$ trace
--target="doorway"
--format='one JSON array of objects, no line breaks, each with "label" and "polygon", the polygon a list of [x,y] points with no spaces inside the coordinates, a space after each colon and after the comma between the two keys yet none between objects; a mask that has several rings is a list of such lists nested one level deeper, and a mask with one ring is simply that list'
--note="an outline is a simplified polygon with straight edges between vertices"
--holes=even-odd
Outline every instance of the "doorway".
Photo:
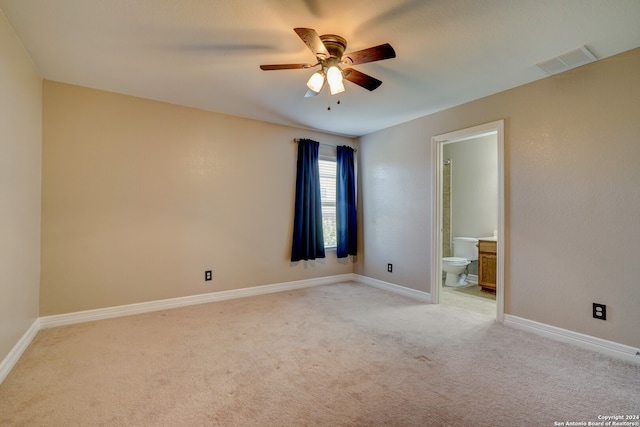
[{"label": "doorway", "polygon": [[443,239],[445,219],[443,213],[443,185],[445,181],[443,175],[447,163],[443,155],[444,145],[491,136],[495,136],[497,148],[497,198],[496,203],[497,213],[496,246],[497,250],[496,259],[496,280],[495,309],[497,322],[502,322],[504,314],[504,164],[504,122],[501,120],[432,137],[432,160],[433,180],[432,203],[433,208],[432,241],[432,252],[433,256],[431,266],[432,275],[431,280],[431,298],[433,303],[440,303],[442,296],[442,259],[444,255],[443,246]]}]

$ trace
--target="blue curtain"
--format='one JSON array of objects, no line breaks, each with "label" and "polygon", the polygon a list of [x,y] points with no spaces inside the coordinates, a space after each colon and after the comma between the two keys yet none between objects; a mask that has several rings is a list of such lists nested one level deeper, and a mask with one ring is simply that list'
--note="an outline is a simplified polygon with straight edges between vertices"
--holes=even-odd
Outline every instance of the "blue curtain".
[{"label": "blue curtain", "polygon": [[355,180],[354,161],[354,151],[351,147],[345,146],[337,146],[336,170],[336,210],[337,232],[337,257],[342,258],[352,255],[357,255],[357,229],[356,206]]},{"label": "blue curtain", "polygon": [[296,190],[294,224],[291,261],[310,260],[325,257],[322,221],[322,211],[318,160],[319,142],[303,139],[298,142]]}]

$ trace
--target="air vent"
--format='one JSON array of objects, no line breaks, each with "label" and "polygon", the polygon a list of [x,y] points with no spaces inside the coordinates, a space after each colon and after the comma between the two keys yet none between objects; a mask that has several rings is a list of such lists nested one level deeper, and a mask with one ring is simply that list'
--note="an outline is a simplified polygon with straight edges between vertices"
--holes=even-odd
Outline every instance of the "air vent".
[{"label": "air vent", "polygon": [[556,57],[537,64],[537,66],[550,75],[555,75],[597,60],[597,58],[584,46],[573,50]]}]

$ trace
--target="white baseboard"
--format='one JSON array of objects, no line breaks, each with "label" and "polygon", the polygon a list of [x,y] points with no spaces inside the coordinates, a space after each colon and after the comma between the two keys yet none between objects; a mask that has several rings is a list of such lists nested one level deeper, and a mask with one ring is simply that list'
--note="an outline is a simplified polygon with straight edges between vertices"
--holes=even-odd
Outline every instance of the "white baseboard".
[{"label": "white baseboard", "polygon": [[42,329],[92,321],[145,313],[193,305],[266,294],[314,286],[336,283],[344,281],[354,280],[352,273],[331,276],[259,286],[181,297],[97,309],[40,317],[40,328]]},{"label": "white baseboard", "polygon": [[363,284],[385,290],[427,303],[431,303],[431,294],[425,292],[409,288],[369,277],[354,274],[353,280]]},{"label": "white baseboard", "polygon": [[351,280],[406,296],[415,299],[426,302],[431,302],[430,294],[390,283],[354,274],[344,274],[318,278],[245,288],[160,300],[75,312],[41,317],[39,321],[40,329],[42,329],[99,320],[145,313],[193,305],[246,297],[261,295],[308,287],[337,283]]},{"label": "white baseboard", "polygon": [[39,319],[35,319],[31,325],[18,341],[16,344],[7,355],[0,363],[0,384],[1,384],[13,368],[36,335],[40,329]]},{"label": "white baseboard", "polygon": [[577,346],[583,348],[635,363],[640,363],[640,349],[576,332],[541,323],[512,315],[504,314],[504,325],[534,333],[538,335]]}]

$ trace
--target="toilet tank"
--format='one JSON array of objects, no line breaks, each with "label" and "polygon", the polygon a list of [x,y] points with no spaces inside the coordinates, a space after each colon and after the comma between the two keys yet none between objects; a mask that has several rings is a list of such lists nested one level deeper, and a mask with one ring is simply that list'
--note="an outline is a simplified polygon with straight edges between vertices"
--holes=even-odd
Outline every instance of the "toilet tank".
[{"label": "toilet tank", "polygon": [[453,256],[456,257],[465,258],[468,260],[473,261],[478,259],[478,239],[469,237],[453,237]]}]

